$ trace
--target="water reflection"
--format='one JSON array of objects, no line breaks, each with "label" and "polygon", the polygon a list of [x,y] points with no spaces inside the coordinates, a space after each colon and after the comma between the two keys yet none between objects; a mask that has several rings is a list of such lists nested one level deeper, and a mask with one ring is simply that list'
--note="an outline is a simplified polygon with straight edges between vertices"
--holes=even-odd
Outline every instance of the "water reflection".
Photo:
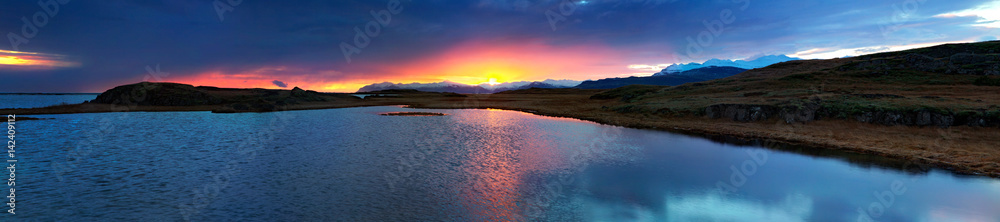
[{"label": "water reflection", "polygon": [[469,149],[467,156],[463,159],[464,177],[468,179],[458,189],[468,210],[475,216],[474,220],[481,221],[508,221],[517,220],[520,214],[517,202],[520,198],[521,192],[518,188],[522,185],[521,177],[524,169],[531,167],[518,162],[522,149],[526,145],[530,145],[530,141],[517,140],[516,136],[525,130],[517,125],[518,121],[508,118],[499,111],[488,111],[478,116],[468,115],[458,118],[456,123],[464,130],[473,128],[470,145],[465,147]]},{"label": "water reflection", "polygon": [[[183,220],[176,205],[193,200],[192,189],[204,184],[219,184],[213,176],[221,169],[233,172],[213,198],[204,199],[205,208],[191,217],[195,220],[346,221],[856,221],[860,218],[884,221],[996,221],[1000,216],[1000,180],[977,177],[961,177],[932,168],[915,175],[898,170],[897,163],[876,157],[841,155],[813,149],[761,148],[761,143],[719,142],[691,136],[599,125],[577,120],[542,117],[518,112],[491,110],[421,110],[392,107],[362,108],[282,112],[291,116],[276,127],[261,126],[279,114],[132,113],[129,118],[115,118],[116,127],[105,129],[102,139],[74,170],[61,172],[68,182],[60,182],[48,163],[64,162],[72,145],[89,139],[79,132],[97,131],[98,126],[89,123],[118,116],[114,114],[83,114],[38,116],[55,119],[23,122],[25,142],[38,150],[25,153],[26,168],[23,179],[35,189],[25,189],[24,209],[38,209],[23,219],[46,221],[87,221],[95,218]],[[247,136],[271,129],[274,139],[253,141],[262,148],[253,159],[242,158],[236,148]],[[444,112],[448,116],[426,117],[382,116],[378,113],[401,111]],[[93,209],[86,200],[106,200],[105,208]]]},{"label": "water reflection", "polygon": [[[670,212],[665,221],[810,221],[813,209],[813,202],[811,198],[801,194],[789,194],[777,201],[772,203],[728,197],[723,196],[717,193],[708,193],[701,195],[692,195],[667,198],[666,212]],[[656,218],[650,221],[661,221]]]},{"label": "water reflection", "polygon": [[[953,215],[962,215],[964,219],[989,218],[1000,218],[1000,213],[989,209],[1000,209],[1000,196],[991,184],[996,183],[995,179],[958,177],[938,170],[929,170],[924,174],[910,174],[890,168],[851,164],[836,158],[820,158],[800,155],[776,149],[765,149],[713,143],[702,139],[662,134],[658,132],[629,130],[623,136],[635,140],[643,150],[643,158],[626,165],[615,166],[593,165],[585,171],[587,191],[577,195],[586,202],[589,212],[595,212],[587,217],[596,221],[849,221],[931,221],[940,221],[928,216],[929,212],[943,211]],[[766,161],[747,173],[746,163],[755,163],[752,153],[767,152]],[[732,191],[720,187],[720,182],[726,185],[737,184]],[[902,192],[891,193],[896,183]]]}]

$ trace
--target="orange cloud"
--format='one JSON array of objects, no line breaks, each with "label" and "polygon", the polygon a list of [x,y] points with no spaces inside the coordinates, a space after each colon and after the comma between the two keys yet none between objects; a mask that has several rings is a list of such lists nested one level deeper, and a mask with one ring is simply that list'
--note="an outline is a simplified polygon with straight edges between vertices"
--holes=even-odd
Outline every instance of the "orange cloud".
[{"label": "orange cloud", "polygon": [[[163,81],[182,83],[198,86],[211,86],[227,88],[254,88],[279,89],[283,88],[274,84],[273,81],[277,80],[287,84],[286,88],[299,87],[305,89],[335,92],[348,92],[346,91],[324,90],[332,86],[336,86],[332,88],[355,87],[351,85],[338,84],[331,80],[324,80],[325,77],[336,76],[331,74],[337,74],[328,72],[324,73],[315,73],[308,70],[293,68],[282,66],[269,66],[236,73],[214,70],[188,76],[173,76],[163,79]],[[358,89],[364,85],[356,86]]]},{"label": "orange cloud", "polygon": [[4,50],[0,50],[0,70],[26,70],[30,71],[37,70],[48,70],[72,67],[78,67],[80,64],[76,62],[67,61],[64,55],[39,53],[33,52],[25,52]]},{"label": "orange cloud", "polygon": [[612,49],[601,44],[595,44],[564,46],[554,46],[539,40],[528,40],[524,41],[472,41],[459,44],[437,55],[415,60],[385,68],[383,71],[399,79],[415,78],[440,81],[447,80],[468,84],[480,84],[495,78],[498,82],[521,81],[534,81],[548,79],[574,79],[581,80],[595,78],[602,78],[623,73],[629,73],[628,64],[613,62],[622,60],[624,53]]},{"label": "orange cloud", "polygon": [[498,82],[527,81],[538,81],[548,79],[572,79],[577,80],[596,79],[635,73],[623,59],[627,52],[614,50],[601,44],[589,44],[566,46],[558,46],[538,40],[524,41],[471,41],[458,44],[442,51],[422,57],[391,64],[374,62],[352,64],[364,72],[345,73],[338,71],[317,71],[284,66],[264,67],[238,73],[229,73],[221,71],[210,71],[190,76],[165,79],[165,81],[177,82],[189,84],[233,88],[280,88],[271,82],[277,80],[287,83],[289,87],[297,86],[301,88],[326,92],[354,92],[367,84],[386,82],[395,82],[399,83],[452,81],[467,84],[477,84],[486,83],[493,79]]}]

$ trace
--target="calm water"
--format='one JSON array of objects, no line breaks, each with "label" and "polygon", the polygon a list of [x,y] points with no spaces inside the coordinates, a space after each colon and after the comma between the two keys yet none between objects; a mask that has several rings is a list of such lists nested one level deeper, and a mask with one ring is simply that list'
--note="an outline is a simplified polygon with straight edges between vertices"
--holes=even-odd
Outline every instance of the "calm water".
[{"label": "calm water", "polygon": [[95,99],[99,94],[72,94],[50,95],[39,95],[17,94],[0,94],[0,109],[13,108],[35,108],[64,104],[78,104],[86,101]]},{"label": "calm water", "polygon": [[731,145],[683,135],[600,125],[587,122],[496,110],[428,110],[450,114],[442,117],[379,116],[384,111],[429,111],[390,107],[371,107],[270,113],[216,114],[205,112],[75,114],[35,116],[55,119],[18,122],[17,214],[0,216],[1,221],[316,221],[483,221],[487,220],[596,221],[860,221],[870,218],[879,221],[1000,221],[1000,180],[953,175],[947,172],[870,157],[819,152],[823,157],[803,154],[812,150],[764,144],[753,146]]}]

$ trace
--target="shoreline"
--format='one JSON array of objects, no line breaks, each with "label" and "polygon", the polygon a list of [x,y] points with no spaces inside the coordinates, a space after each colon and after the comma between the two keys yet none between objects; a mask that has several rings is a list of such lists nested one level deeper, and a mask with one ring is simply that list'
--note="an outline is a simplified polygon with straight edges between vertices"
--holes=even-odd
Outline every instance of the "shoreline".
[{"label": "shoreline", "polygon": [[[876,156],[923,165],[927,165],[956,174],[1000,178],[1000,165],[987,159],[962,159],[968,156],[989,155],[969,152],[961,147],[949,148],[942,151],[912,152],[896,149],[885,145],[904,142],[910,138],[872,137],[873,132],[908,133],[902,131],[918,131],[923,132],[936,130],[925,127],[897,126],[885,126],[863,123],[855,123],[845,120],[827,120],[802,123],[739,122],[701,117],[668,117],[645,114],[631,114],[600,110],[604,102],[585,100],[589,93],[560,95],[544,94],[471,94],[466,97],[415,97],[377,98],[345,103],[320,102],[291,105],[275,111],[313,110],[379,106],[401,106],[418,109],[495,109],[515,111],[542,116],[576,119],[606,125],[662,131],[705,138],[722,137],[733,138],[745,141],[767,141],[790,145]],[[27,109],[5,109],[1,111],[29,117],[35,115],[118,112],[167,112],[212,111],[220,106],[192,106],[176,107],[154,106],[133,106],[126,110],[115,110],[112,104],[77,104],[64,106]],[[851,138],[839,138],[834,134],[815,136],[826,127],[835,127],[827,130],[862,131],[862,134],[852,134],[864,141],[847,142]],[[948,131],[968,132],[994,130],[986,133],[995,133],[995,129],[975,129],[964,127],[954,127]],[[881,141],[867,146],[858,145],[872,140]],[[956,150],[965,156],[950,155]],[[846,126],[851,129],[834,128],[838,126]]]},{"label": "shoreline", "polygon": [[[751,133],[727,132],[723,130],[711,130],[695,128],[675,127],[661,127],[660,125],[648,124],[620,124],[605,120],[598,119],[584,118],[572,115],[553,114],[515,108],[489,107],[467,108],[443,108],[421,107],[408,107],[406,108],[429,109],[496,109],[514,111],[546,117],[567,118],[591,122],[597,124],[630,128],[635,129],[653,130],[692,136],[710,139],[714,137],[721,137],[732,138],[747,142],[752,141],[763,141],[774,142],[794,146],[800,146],[846,152],[862,155],[869,155],[876,156],[898,161],[902,161],[919,165],[927,165],[955,174],[973,176],[983,176],[993,178],[1000,178],[1000,172],[996,172],[975,170],[968,166],[959,164],[920,157],[911,156],[858,147],[833,145],[814,141],[804,140],[788,139],[776,136],[772,136],[756,135]],[[769,147],[761,147],[767,149],[774,149]]]}]

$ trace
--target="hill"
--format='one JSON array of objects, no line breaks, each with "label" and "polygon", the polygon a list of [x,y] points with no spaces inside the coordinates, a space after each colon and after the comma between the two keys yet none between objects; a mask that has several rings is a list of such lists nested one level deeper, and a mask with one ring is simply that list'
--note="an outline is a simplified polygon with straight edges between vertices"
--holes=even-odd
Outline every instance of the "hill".
[{"label": "hill", "polygon": [[573,88],[588,89],[611,89],[631,85],[648,85],[671,86],[679,85],[687,83],[698,82],[723,78],[738,74],[748,70],[746,69],[724,66],[710,66],[712,67],[699,68],[676,73],[644,77],[611,78],[592,81],[586,81]]},{"label": "hill", "polygon": [[212,111],[219,112],[256,112],[284,110],[284,107],[307,103],[315,103],[359,100],[359,98],[347,94],[321,93],[296,87],[291,90],[251,89],[234,89],[203,86],[196,87],[191,85],[174,83],[162,83],[142,82],[134,84],[119,86],[106,91],[87,103],[96,104],[113,104],[133,106],[153,106],[176,107],[205,106],[216,106],[221,107]]},{"label": "hill", "polygon": [[787,122],[807,122],[826,118],[845,119],[885,125],[935,126],[944,127],[960,125],[993,127],[1000,124],[1000,94],[999,81],[1000,41],[964,44],[953,44],[896,52],[876,54],[852,58],[821,60],[801,60],[779,63],[763,68],[751,70],[728,78],[671,87],[625,87],[594,95],[595,99],[620,99],[624,104],[609,109],[625,112],[694,115],[731,119],[738,121],[758,121],[777,119]]},{"label": "hill", "polygon": [[723,66],[734,67],[745,69],[752,69],[765,67],[774,64],[788,61],[799,60],[799,58],[795,58],[782,55],[770,55],[764,56],[762,55],[749,58],[745,60],[733,60],[711,59],[701,63],[673,64],[665,68],[658,73],[653,75],[656,76],[674,74],[689,70],[714,66],[723,67]]}]

